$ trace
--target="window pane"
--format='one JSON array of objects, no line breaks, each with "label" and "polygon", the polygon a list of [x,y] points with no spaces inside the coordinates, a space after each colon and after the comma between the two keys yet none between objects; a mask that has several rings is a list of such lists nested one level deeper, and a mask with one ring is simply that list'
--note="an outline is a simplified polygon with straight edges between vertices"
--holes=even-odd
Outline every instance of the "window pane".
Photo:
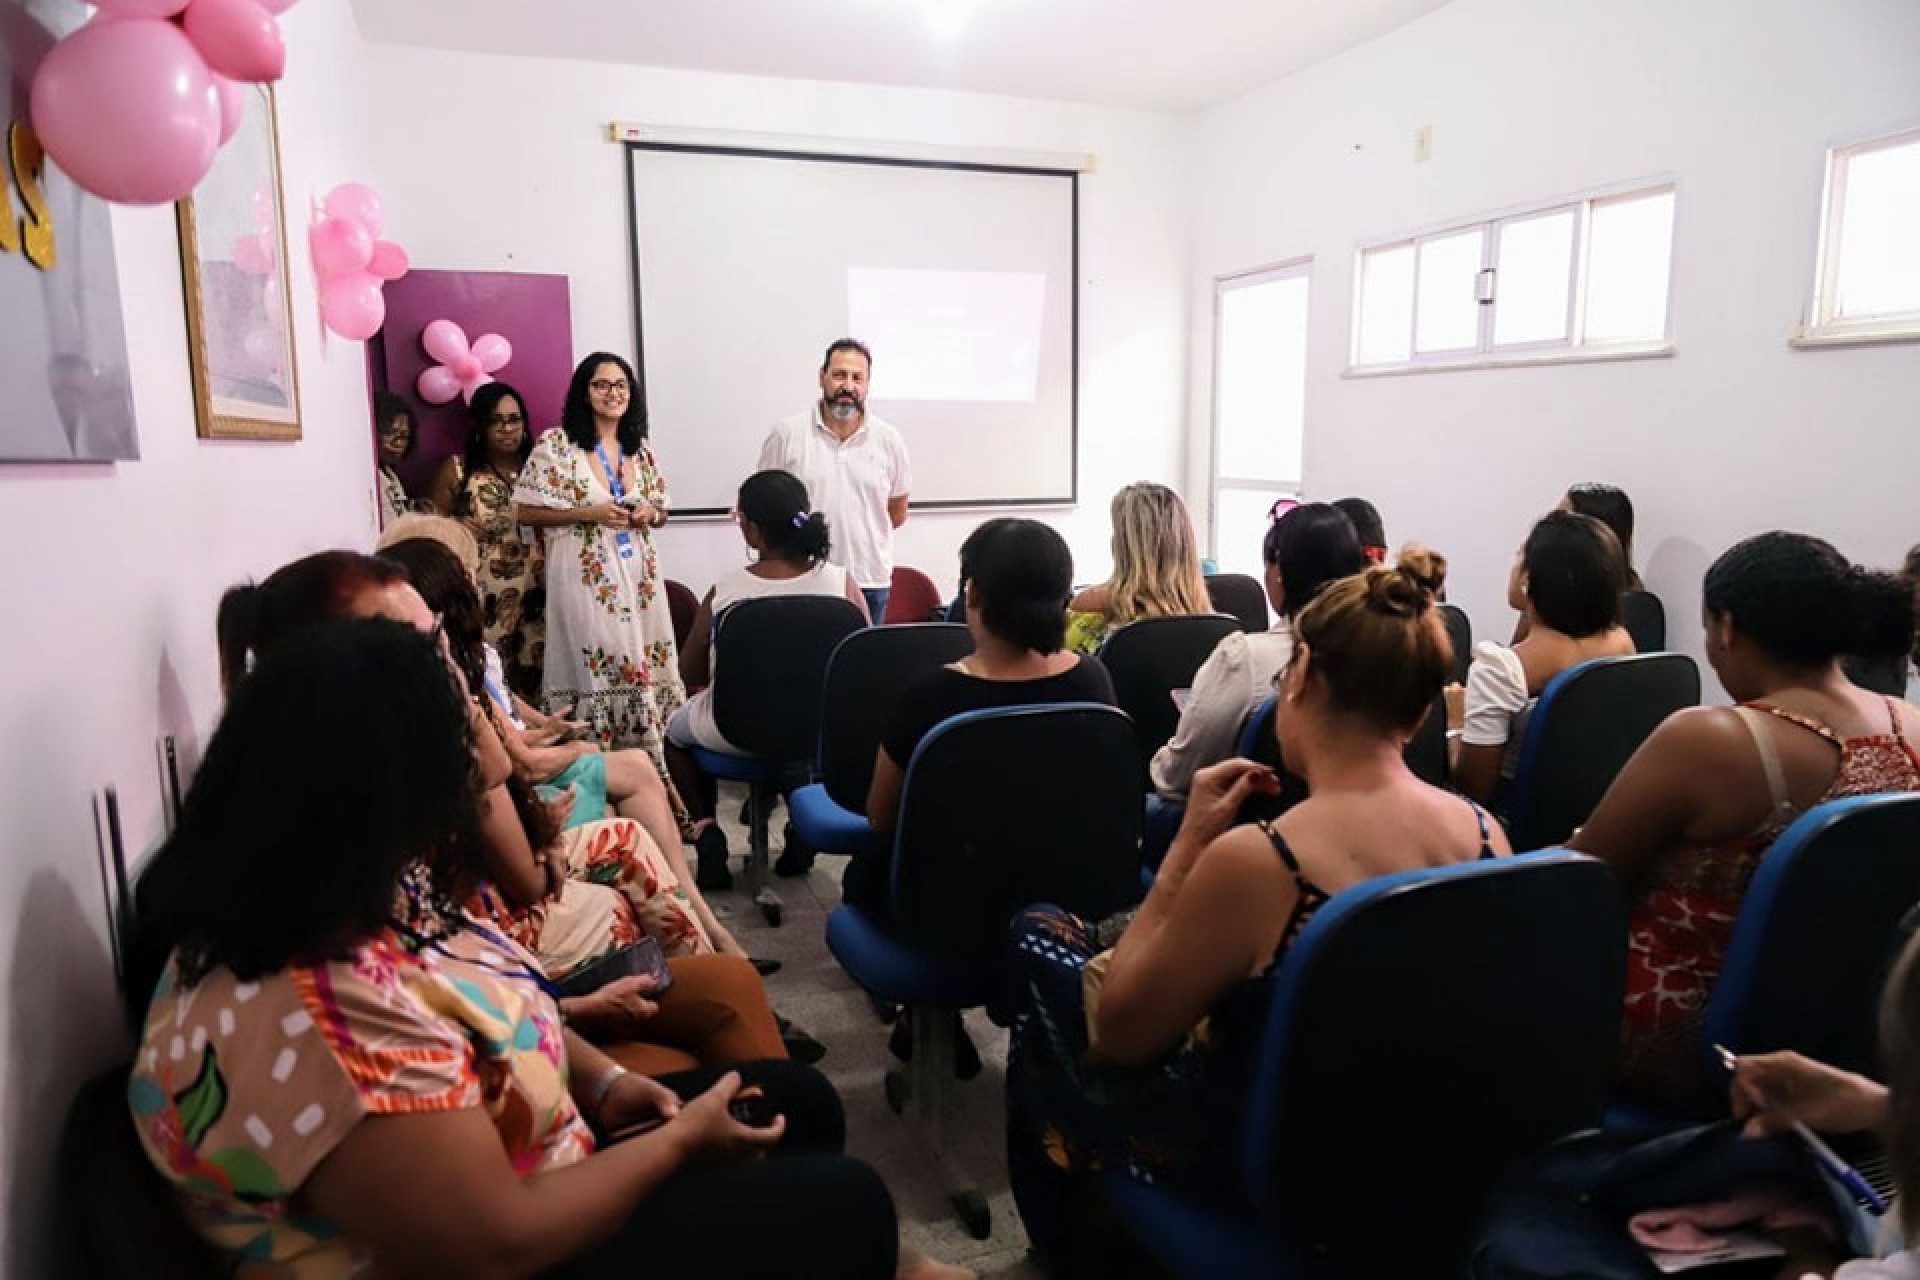
[{"label": "window pane", "polygon": [[1479,307],[1475,292],[1475,280],[1482,267],[1484,231],[1479,228],[1423,242],[1418,248],[1418,283],[1415,352],[1425,353],[1476,348],[1479,344]]},{"label": "window pane", "polygon": [[1674,192],[1666,191],[1648,196],[1593,204],[1590,222],[1587,264],[1584,337],[1587,343],[1659,340],[1666,337],[1674,203]]},{"label": "window pane", "polygon": [[1276,500],[1290,495],[1287,491],[1264,489],[1218,488],[1214,496],[1214,559],[1219,571],[1244,573],[1259,579],[1263,576],[1262,548],[1269,522],[1267,514]]},{"label": "window pane", "polygon": [[1568,310],[1575,215],[1571,210],[1504,224],[1498,234],[1494,343],[1498,345],[1560,341],[1568,339]]},{"label": "window pane", "polygon": [[1853,319],[1920,311],[1920,142],[1850,156],[1846,161],[1843,217],[1839,230],[1836,316]]},{"label": "window pane", "polygon": [[1309,281],[1303,274],[1220,288],[1216,389],[1217,451],[1214,464],[1218,475],[1292,483],[1299,479],[1303,420]]},{"label": "window pane", "polygon": [[1404,363],[1411,356],[1414,248],[1409,245],[1363,253],[1361,260],[1360,319],[1356,358],[1359,365]]}]

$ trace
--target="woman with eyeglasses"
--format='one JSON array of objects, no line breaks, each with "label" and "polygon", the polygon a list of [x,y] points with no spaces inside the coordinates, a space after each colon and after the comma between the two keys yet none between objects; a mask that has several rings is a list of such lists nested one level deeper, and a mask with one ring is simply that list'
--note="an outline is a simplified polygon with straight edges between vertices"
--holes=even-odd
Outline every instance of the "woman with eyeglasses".
[{"label": "woman with eyeglasses", "polygon": [[519,522],[540,529],[546,545],[546,640],[543,687],[545,709],[589,723],[604,746],[645,748],[665,778],[664,725],[684,700],[672,623],[652,534],[668,520],[668,490],[647,443],[648,426],[630,365],[618,355],[598,351],[577,366],[566,397],[562,425],[542,433],[512,490]]},{"label": "woman with eyeglasses", "polygon": [[381,527],[385,527],[415,508],[396,469],[398,465],[412,455],[417,443],[417,422],[412,408],[403,398],[383,390],[374,395],[373,405],[377,445]]},{"label": "woman with eyeglasses", "polygon": [[544,658],[544,548],[535,530],[519,521],[513,492],[533,446],[523,397],[510,385],[496,381],[478,388],[469,405],[469,427],[462,453],[445,459],[429,490],[434,510],[464,521],[477,539],[480,559],[476,576],[484,611],[486,641],[499,653],[509,688],[532,700],[539,700]]}]

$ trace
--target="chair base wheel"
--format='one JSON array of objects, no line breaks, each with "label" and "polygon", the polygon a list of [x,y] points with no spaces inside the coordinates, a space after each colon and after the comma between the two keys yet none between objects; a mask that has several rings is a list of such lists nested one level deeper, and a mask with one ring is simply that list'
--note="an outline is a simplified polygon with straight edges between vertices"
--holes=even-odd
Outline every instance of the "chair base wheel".
[{"label": "chair base wheel", "polygon": [[767,924],[771,927],[780,927],[783,921],[783,903],[779,896],[769,889],[763,888],[756,895],[754,901],[760,908]]},{"label": "chair base wheel", "polygon": [[979,1190],[967,1190],[954,1193],[950,1198],[952,1206],[961,1223],[972,1237],[979,1240],[985,1240],[990,1236],[992,1228],[991,1210],[984,1195]]},{"label": "chair base wheel", "polygon": [[887,1104],[896,1116],[903,1115],[912,1094],[912,1087],[906,1075],[901,1071],[891,1070],[886,1073],[883,1083],[883,1090]]}]

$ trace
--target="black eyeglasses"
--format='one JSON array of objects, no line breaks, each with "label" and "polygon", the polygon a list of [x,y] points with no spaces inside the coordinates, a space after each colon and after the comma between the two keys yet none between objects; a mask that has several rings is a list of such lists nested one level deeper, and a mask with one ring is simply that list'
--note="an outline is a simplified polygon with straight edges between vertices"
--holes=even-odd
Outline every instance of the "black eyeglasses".
[{"label": "black eyeglasses", "polygon": [[496,415],[490,419],[490,425],[494,427],[520,427],[526,420],[523,414],[516,413],[504,415]]},{"label": "black eyeglasses", "polygon": [[625,381],[601,380],[591,381],[588,385],[591,390],[602,395],[625,394],[630,391],[630,384]]}]

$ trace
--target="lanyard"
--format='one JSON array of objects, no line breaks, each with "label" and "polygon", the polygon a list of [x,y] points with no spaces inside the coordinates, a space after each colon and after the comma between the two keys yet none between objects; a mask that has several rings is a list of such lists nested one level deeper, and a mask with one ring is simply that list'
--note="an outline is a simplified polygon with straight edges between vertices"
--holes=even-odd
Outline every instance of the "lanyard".
[{"label": "lanyard", "polygon": [[617,467],[610,461],[602,443],[596,443],[595,449],[608,481],[610,491],[615,502],[620,502],[624,497],[624,486],[621,478],[625,460],[624,451],[620,456],[620,466]]}]

